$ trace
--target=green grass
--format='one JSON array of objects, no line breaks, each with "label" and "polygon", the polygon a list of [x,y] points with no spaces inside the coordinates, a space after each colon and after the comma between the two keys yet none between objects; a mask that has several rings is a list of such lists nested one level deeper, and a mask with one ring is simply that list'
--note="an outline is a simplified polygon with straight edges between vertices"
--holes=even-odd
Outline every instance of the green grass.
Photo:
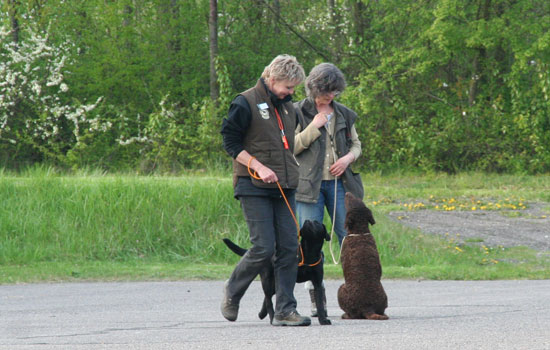
[{"label": "green grass", "polygon": [[[185,175],[177,177],[159,176],[107,175],[99,172],[74,175],[60,175],[50,169],[33,169],[17,175],[0,170],[0,283],[89,280],[225,279],[239,259],[223,245],[220,238],[229,237],[242,246],[248,247],[248,233],[238,201],[232,197],[231,176]],[[416,175],[412,174],[363,174],[366,204],[373,210],[377,223],[372,229],[377,241],[385,278],[446,279],[493,279],[550,278],[550,255],[523,248],[485,247],[475,240],[462,244],[405,227],[384,215],[394,210],[471,210],[484,204],[488,210],[500,210],[534,201],[550,203],[550,176],[517,176],[470,173],[452,176],[439,174]],[[327,278],[342,278],[341,266],[332,264],[328,243],[325,247]],[[338,245],[333,243],[333,252],[338,255]]]}]

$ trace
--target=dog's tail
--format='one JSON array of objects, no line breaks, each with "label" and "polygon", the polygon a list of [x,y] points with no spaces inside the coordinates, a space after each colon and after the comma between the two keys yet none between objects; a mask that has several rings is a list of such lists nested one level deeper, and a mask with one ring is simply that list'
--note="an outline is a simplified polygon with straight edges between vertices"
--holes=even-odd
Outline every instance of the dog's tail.
[{"label": "dog's tail", "polygon": [[223,238],[223,242],[225,243],[227,247],[235,253],[240,256],[243,256],[247,251],[246,249],[242,248],[234,243],[229,239],[227,238]]}]

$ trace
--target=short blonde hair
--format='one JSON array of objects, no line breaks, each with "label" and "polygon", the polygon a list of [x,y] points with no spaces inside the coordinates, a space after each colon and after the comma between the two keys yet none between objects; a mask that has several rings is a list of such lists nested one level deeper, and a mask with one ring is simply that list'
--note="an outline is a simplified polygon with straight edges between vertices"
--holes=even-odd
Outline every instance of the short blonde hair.
[{"label": "short blonde hair", "polygon": [[298,63],[297,59],[293,56],[285,54],[281,54],[274,58],[270,64],[266,66],[261,76],[263,78],[266,80],[272,78],[278,81],[287,80],[299,84],[305,79],[305,73],[303,67]]}]

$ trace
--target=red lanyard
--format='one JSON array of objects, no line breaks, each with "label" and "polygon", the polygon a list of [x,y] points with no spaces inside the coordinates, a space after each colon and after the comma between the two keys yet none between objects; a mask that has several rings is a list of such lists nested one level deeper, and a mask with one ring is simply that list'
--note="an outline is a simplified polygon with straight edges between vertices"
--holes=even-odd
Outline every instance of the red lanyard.
[{"label": "red lanyard", "polygon": [[285,134],[283,124],[280,116],[275,106],[275,112],[277,119],[278,125],[280,129],[282,138],[282,141],[285,149],[289,149],[289,145]]}]

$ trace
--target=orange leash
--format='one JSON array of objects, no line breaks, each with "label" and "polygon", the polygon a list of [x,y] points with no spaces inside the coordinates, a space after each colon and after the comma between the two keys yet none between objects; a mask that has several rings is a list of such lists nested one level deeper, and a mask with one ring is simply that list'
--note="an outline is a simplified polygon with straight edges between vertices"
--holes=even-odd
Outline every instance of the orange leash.
[{"label": "orange leash", "polygon": [[[305,258],[300,242],[301,238],[300,233],[300,228],[298,222],[294,213],[289,203],[279,182],[277,181],[276,183],[282,195],[294,221],[296,225],[297,229],[298,244],[301,257],[301,261],[298,264],[298,266],[302,266],[306,265],[305,262]],[[247,167],[249,173],[251,177],[257,180],[261,180],[256,171],[252,172],[250,167],[251,161],[256,157],[251,156],[248,162]],[[307,266],[315,266],[319,264],[322,260],[322,255],[317,262],[313,264],[307,264]]]}]

